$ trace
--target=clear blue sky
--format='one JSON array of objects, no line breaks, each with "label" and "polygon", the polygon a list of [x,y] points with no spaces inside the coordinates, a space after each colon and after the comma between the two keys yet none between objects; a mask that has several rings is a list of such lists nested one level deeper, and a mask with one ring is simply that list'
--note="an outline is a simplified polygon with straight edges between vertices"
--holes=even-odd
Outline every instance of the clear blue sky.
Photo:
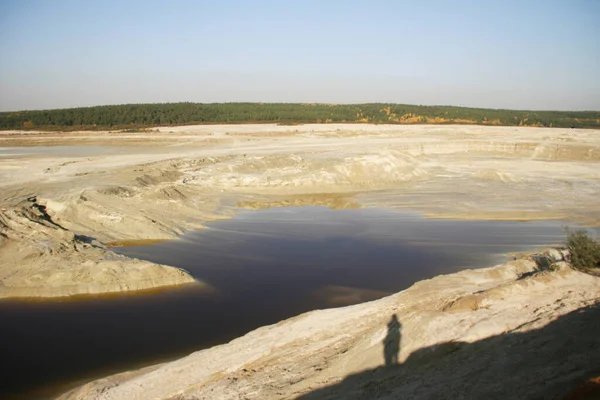
[{"label": "clear blue sky", "polygon": [[40,109],[107,104],[186,101],[203,102],[255,101],[260,102],[321,102],[332,103],[387,102],[418,104],[444,104],[499,108],[600,110],[600,0],[472,0],[423,1],[283,0],[143,1],[133,0],[0,0],[0,110]]}]

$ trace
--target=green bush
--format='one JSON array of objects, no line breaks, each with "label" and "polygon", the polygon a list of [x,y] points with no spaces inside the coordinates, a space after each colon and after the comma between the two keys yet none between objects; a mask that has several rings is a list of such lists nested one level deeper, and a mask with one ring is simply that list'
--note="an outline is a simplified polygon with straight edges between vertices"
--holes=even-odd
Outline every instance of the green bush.
[{"label": "green bush", "polygon": [[586,230],[574,230],[572,231],[567,229],[567,247],[569,248],[571,256],[571,261],[574,268],[581,269],[600,268],[600,243],[591,238]]}]

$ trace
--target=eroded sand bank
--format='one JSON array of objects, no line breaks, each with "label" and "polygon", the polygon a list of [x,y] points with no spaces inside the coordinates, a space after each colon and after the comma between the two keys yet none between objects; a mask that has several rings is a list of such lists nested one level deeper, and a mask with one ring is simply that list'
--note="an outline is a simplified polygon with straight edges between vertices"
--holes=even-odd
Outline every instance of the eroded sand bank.
[{"label": "eroded sand bank", "polygon": [[64,395],[62,399],[344,399],[521,398],[563,399],[578,384],[597,374],[600,349],[597,343],[600,326],[597,322],[600,311],[600,278],[573,270],[558,250],[535,257],[527,257],[491,268],[464,271],[419,282],[407,290],[375,301],[342,308],[313,311],[270,326],[262,327],[226,344],[197,352],[178,360],[112,376],[89,383]]},{"label": "eroded sand bank", "polygon": [[[336,207],[376,206],[409,209],[435,217],[490,219],[560,219],[591,226],[600,226],[600,133],[592,130],[466,126],[308,125],[296,126],[256,125],[163,127],[140,133],[99,132],[54,133],[6,132],[0,134],[0,279],[0,297],[59,296],[145,289],[194,282],[190,275],[181,270],[117,256],[104,246],[113,241],[174,238],[187,230],[201,228],[205,221],[234,216],[237,207],[260,208],[271,206],[312,204]],[[27,146],[79,146],[72,153],[44,151],[27,154]]]}]

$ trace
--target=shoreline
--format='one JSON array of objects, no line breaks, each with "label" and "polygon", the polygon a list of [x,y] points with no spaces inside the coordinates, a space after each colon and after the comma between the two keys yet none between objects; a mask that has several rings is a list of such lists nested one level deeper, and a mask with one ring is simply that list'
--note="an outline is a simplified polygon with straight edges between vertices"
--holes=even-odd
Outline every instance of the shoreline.
[{"label": "shoreline", "polygon": [[[437,126],[321,125],[315,126],[223,125],[179,128],[164,132],[103,135],[93,143],[117,147],[127,142],[124,152],[17,158],[0,157],[0,284],[18,287],[49,288],[58,292],[78,278],[82,288],[105,284],[124,290],[107,296],[136,296],[123,283],[144,279],[164,284],[177,276],[190,283],[182,270],[130,259],[111,252],[108,244],[138,240],[172,240],[211,221],[234,218],[240,210],[309,205],[343,209],[373,207],[414,212],[425,217],[514,220],[562,219],[588,226],[600,226],[600,140],[596,130],[463,126]],[[287,398],[259,389],[272,387],[293,398],[307,393],[308,388],[326,388],[371,367],[376,376],[381,362],[381,335],[392,311],[398,312],[405,328],[400,360],[407,361],[413,352],[450,340],[473,343],[514,330],[544,329],[555,319],[599,299],[597,279],[563,268],[550,272],[541,270],[525,278],[518,278],[536,268],[530,261],[515,260],[500,268],[464,271],[419,282],[407,290],[382,299],[334,311],[315,311],[257,330],[235,340],[157,367],[161,380],[170,382],[169,395],[200,394],[199,381],[182,383],[174,372],[197,368],[193,355],[216,367],[194,375],[217,393],[262,393],[262,398]],[[160,388],[142,371],[123,380],[121,397],[145,399]],[[80,387],[72,398],[93,398],[103,390],[101,380]],[[60,139],[75,146],[90,143],[90,134],[74,132]],[[76,301],[66,296],[25,301]],[[135,381],[144,385],[144,394],[135,395]],[[24,145],[37,142],[28,135],[21,135]],[[0,134],[0,147],[12,139]],[[277,359],[263,358],[271,350]],[[246,350],[252,349],[263,349],[251,356]],[[544,314],[533,313],[534,303]],[[247,381],[247,387],[235,386]]]},{"label": "shoreline", "polygon": [[[417,282],[409,288],[381,299],[346,307],[312,311],[254,330],[228,343],[198,351],[179,359],[117,374],[87,383],[61,395],[60,399],[102,398],[106,395],[136,399],[147,398],[200,397],[213,393],[244,395],[248,398],[290,398],[333,387],[366,369],[383,373],[381,366],[380,343],[384,336],[385,320],[391,314],[397,315],[402,324],[402,344],[399,355],[400,365],[410,363],[417,371],[422,364],[441,363],[444,358],[458,355],[467,350],[454,350],[447,355],[443,353],[433,359],[414,355],[422,353],[424,348],[436,348],[449,341],[470,343],[474,344],[517,331],[530,334],[542,332],[556,320],[579,308],[600,306],[600,279],[571,269],[564,261],[564,254],[552,248],[540,254],[553,260],[554,266],[551,270],[544,269],[529,256],[492,267],[460,271]],[[559,383],[560,391],[566,391],[592,372],[589,365],[574,376],[561,377],[559,372],[547,368],[543,374],[551,373],[555,384]],[[576,287],[585,292],[567,300],[564,296]],[[393,386],[387,385],[386,390],[415,390],[392,382]],[[563,339],[548,332],[547,345]],[[334,392],[353,396],[342,386]],[[441,384],[429,386],[429,390],[444,390]],[[268,384],[264,386],[266,375],[277,377]],[[538,362],[554,365],[557,360],[545,359]],[[455,370],[470,369],[465,365],[455,365]],[[592,340],[588,334],[580,333],[584,341]],[[530,385],[530,390],[542,390],[540,386]],[[496,322],[490,323],[489,315],[495,315]],[[526,388],[510,387],[518,393]],[[562,306],[555,301],[562,298]]]},{"label": "shoreline", "polygon": [[[186,356],[191,353],[183,353],[178,355],[162,357],[153,362],[141,361],[138,366],[132,366],[128,364],[127,369],[112,367],[105,372],[93,373],[87,378],[79,378],[75,380],[65,380],[54,384],[44,385],[36,389],[10,398],[26,398],[30,397],[43,398],[53,398],[79,389],[89,384],[103,381],[107,378],[126,376],[130,377],[149,372],[162,366]],[[24,298],[4,299],[4,301],[45,303],[49,301],[56,302],[77,302],[91,300],[118,298],[126,296],[148,295],[174,289],[170,287],[165,287],[147,291],[115,293],[100,295],[82,295],[69,297],[49,298]],[[431,278],[418,281],[409,288],[374,301],[376,302],[382,301],[387,297],[395,296],[415,286],[423,285],[432,280],[445,279],[452,280],[452,276],[472,271],[478,273],[488,270],[498,269],[499,265],[488,267],[467,269],[454,273],[444,273]],[[292,317],[256,329],[259,330],[269,327],[273,327],[284,324],[289,320],[293,320],[320,311],[318,310],[308,311]],[[523,253],[519,259],[528,259],[541,252],[532,250]],[[327,310],[339,310],[364,305],[373,301],[366,301],[355,305],[330,308]],[[202,346],[202,350],[195,350],[194,352],[207,350],[213,347],[227,346],[228,341],[222,344]],[[180,286],[174,290],[203,290],[193,288],[194,284]],[[521,271],[522,267],[520,266],[516,269],[522,273],[527,273],[528,269]]]},{"label": "shoreline", "polygon": [[[427,217],[492,220],[566,219],[587,226],[600,226],[600,204],[595,195],[600,189],[600,141],[593,131],[547,128],[405,125],[357,125],[323,124],[295,126],[254,125],[208,125],[158,129],[152,132],[102,135],[107,145],[142,143],[118,153],[53,157],[50,148],[46,157],[0,158],[0,266],[0,284],[7,288],[49,288],[60,293],[60,287],[73,285],[74,275],[61,267],[76,266],[83,294],[87,285],[106,285],[127,290],[191,282],[192,278],[177,270],[116,258],[107,245],[120,242],[174,239],[186,232],[202,228],[207,221],[233,218],[241,208],[260,208],[287,205],[319,205],[333,208],[378,207],[396,210],[410,209]],[[74,145],[86,143],[88,132],[74,132],[65,139]],[[135,287],[139,279],[154,283],[147,287]],[[12,139],[0,136],[0,148]],[[125,271],[138,269],[133,275]]]}]

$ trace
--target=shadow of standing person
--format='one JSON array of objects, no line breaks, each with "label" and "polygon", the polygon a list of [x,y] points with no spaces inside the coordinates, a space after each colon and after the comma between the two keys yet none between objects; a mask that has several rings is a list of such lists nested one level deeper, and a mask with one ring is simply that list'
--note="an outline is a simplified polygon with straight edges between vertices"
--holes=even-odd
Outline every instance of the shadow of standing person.
[{"label": "shadow of standing person", "polygon": [[385,366],[392,366],[398,364],[398,358],[400,347],[401,331],[401,325],[398,319],[396,314],[393,314],[390,320],[387,325],[388,332],[383,342],[384,352]]}]

